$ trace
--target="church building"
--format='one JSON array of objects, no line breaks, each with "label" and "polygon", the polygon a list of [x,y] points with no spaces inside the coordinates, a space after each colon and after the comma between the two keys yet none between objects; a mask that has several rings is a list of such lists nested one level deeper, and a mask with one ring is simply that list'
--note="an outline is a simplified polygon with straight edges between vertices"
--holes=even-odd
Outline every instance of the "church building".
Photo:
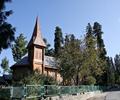
[{"label": "church building", "polygon": [[29,72],[37,70],[42,74],[44,74],[48,76],[50,76],[57,80],[57,81],[61,81],[62,79],[59,73],[58,72],[58,68],[56,66],[55,62],[55,58],[50,56],[46,56],[45,53],[45,49],[46,45],[43,40],[41,31],[40,29],[38,17],[37,17],[35,25],[32,36],[27,46],[28,52],[29,53],[25,56],[19,61],[12,66],[11,67],[12,71],[13,69],[13,77],[16,81],[17,80],[23,77],[29,73]]}]

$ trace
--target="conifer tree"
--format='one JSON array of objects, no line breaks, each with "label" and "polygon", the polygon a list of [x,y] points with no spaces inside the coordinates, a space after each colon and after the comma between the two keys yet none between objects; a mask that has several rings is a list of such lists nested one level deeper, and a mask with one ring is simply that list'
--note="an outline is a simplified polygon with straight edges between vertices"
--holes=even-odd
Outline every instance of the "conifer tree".
[{"label": "conifer tree", "polygon": [[84,84],[88,84],[89,83],[88,79],[89,81],[89,78],[93,80],[93,83],[96,83],[96,79],[95,79],[97,75],[100,75],[102,73],[101,70],[98,70],[98,65],[97,67],[98,63],[96,59],[97,57],[97,53],[95,48],[96,44],[96,42],[95,38],[93,34],[92,26],[91,26],[89,22],[86,28],[85,44],[85,48],[86,47],[84,51],[85,60],[84,61],[84,66],[87,71],[86,76],[85,74],[84,81],[83,79]]},{"label": "conifer tree", "polygon": [[[102,36],[103,32],[102,31],[102,26],[97,22],[95,22],[93,27],[93,31],[96,38],[97,43],[97,47],[98,57],[100,60],[102,65],[101,66],[102,69],[104,73],[103,73],[101,77],[98,77],[99,79],[98,78],[99,82],[97,83],[102,84],[106,84],[107,82],[107,76],[108,78],[107,73],[107,65],[108,67],[107,63],[107,59],[106,54],[107,54],[104,43]],[[99,80],[100,79],[102,80]]]},{"label": "conifer tree", "polygon": [[43,39],[46,45],[45,51],[45,55],[50,56],[54,56],[54,49],[49,47],[51,46],[47,41],[47,39],[43,38],[45,39]]},{"label": "conifer tree", "polygon": [[5,58],[7,57],[3,58],[1,63],[1,67],[3,70],[3,74],[5,74],[5,72],[9,72],[9,62],[7,58]]},{"label": "conifer tree", "polygon": [[118,54],[117,53],[114,59],[115,65],[115,70],[116,68],[115,73],[115,80],[117,84],[120,84],[120,55]]},{"label": "conifer tree", "polygon": [[119,74],[120,76],[120,55],[117,54],[114,59],[115,63],[116,70]]},{"label": "conifer tree", "polygon": [[104,43],[102,36],[103,32],[102,31],[102,26],[97,22],[95,22],[93,28],[94,34],[97,40],[97,48],[99,52],[99,56],[102,60],[106,60],[106,54],[107,54]]},{"label": "conifer tree", "polygon": [[90,23],[89,22],[86,28],[86,38],[85,36],[86,40],[86,47],[88,48],[93,47],[91,48],[95,49],[95,39],[93,35],[92,25],[91,27]]},{"label": "conifer tree", "polygon": [[62,32],[61,28],[57,26],[55,30],[55,34],[54,32],[55,36],[54,43],[54,47],[55,51],[53,52],[55,52],[55,56],[58,56],[60,53],[63,41]]},{"label": "conifer tree", "polygon": [[12,46],[12,54],[15,62],[18,62],[27,52],[26,44],[27,44],[26,38],[24,37],[22,33],[15,39],[15,42]]},{"label": "conifer tree", "polygon": [[4,5],[8,2],[11,2],[13,0],[0,0],[0,52],[4,49],[6,49],[11,46],[11,42],[14,41],[15,28],[13,28],[11,24],[6,21],[8,17],[12,14],[12,10],[6,11],[5,8],[6,10],[6,5]]},{"label": "conifer tree", "polygon": [[108,78],[107,76],[108,80],[108,85],[114,85],[115,83],[115,68],[112,57],[107,57],[108,67],[107,68],[108,72],[107,70]]}]

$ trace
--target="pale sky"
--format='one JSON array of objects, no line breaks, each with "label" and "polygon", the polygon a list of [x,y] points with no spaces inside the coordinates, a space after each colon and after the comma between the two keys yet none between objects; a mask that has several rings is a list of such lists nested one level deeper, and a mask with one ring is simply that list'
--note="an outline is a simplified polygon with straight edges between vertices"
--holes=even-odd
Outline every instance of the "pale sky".
[{"label": "pale sky", "polygon": [[[28,41],[30,40],[33,30],[36,18],[36,16],[39,16],[40,24],[41,29],[43,37],[47,39],[49,43],[53,46],[54,40],[54,35],[55,27],[58,26],[62,28],[63,34],[68,33],[72,33],[78,38],[79,38],[85,34],[85,29],[87,25],[87,23],[91,23],[92,24],[92,26],[95,21],[99,22],[102,26],[102,29],[104,33],[103,35],[105,46],[107,50],[107,55],[110,56],[114,57],[116,54],[120,53],[120,44],[119,46],[120,40],[120,0],[13,0],[13,2],[7,5],[7,9],[12,9],[14,13],[8,18],[8,22],[9,22],[14,26],[16,27],[16,36],[17,36],[21,33],[22,33],[26,36]],[[14,64],[12,55],[10,49],[6,50],[4,50],[0,55],[0,62],[2,58],[6,56],[9,60],[10,65]]]}]

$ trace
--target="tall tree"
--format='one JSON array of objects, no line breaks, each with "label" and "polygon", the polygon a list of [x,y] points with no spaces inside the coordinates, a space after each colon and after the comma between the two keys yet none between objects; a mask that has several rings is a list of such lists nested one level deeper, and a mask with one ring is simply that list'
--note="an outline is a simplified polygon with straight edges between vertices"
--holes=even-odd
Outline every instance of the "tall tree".
[{"label": "tall tree", "polygon": [[27,52],[26,44],[27,44],[26,38],[24,37],[22,33],[15,39],[15,42],[12,46],[12,54],[15,62],[18,62]]},{"label": "tall tree", "polygon": [[50,56],[54,56],[54,49],[49,47],[51,46],[47,41],[47,39],[43,38],[45,39],[43,39],[46,45],[45,51],[45,55]]},{"label": "tall tree", "polygon": [[6,8],[5,4],[8,2],[11,2],[13,0],[0,0],[0,52],[4,49],[6,49],[11,46],[11,42],[14,41],[15,28],[13,28],[11,24],[6,21],[8,16],[10,16],[12,14],[12,10],[7,11],[5,10]]},{"label": "tall tree", "polygon": [[61,28],[57,26],[55,30],[55,34],[54,32],[55,36],[54,43],[54,47],[55,51],[54,51],[56,56],[58,56],[60,54],[61,48],[63,41],[62,32]]},{"label": "tall tree", "polygon": [[93,33],[92,26],[90,24],[89,22],[86,28],[86,38],[85,36],[86,42],[86,48],[90,49],[89,48],[95,49],[95,45],[96,43]]},{"label": "tall tree", "polygon": [[107,57],[106,56],[107,53],[105,47],[104,42],[102,36],[103,32],[102,31],[102,26],[97,22],[95,22],[93,27],[94,31],[93,29],[94,33],[94,34],[97,40],[97,48],[99,51],[99,56],[101,59],[106,60]]},{"label": "tall tree", "polygon": [[91,79],[92,78],[93,79],[93,83],[97,82],[96,81],[96,79],[95,78],[102,73],[102,72],[98,65],[99,61],[98,59],[97,61],[97,57],[96,46],[95,48],[96,44],[96,40],[93,34],[93,30],[91,25],[90,24],[89,22],[86,28],[85,44],[85,48],[86,47],[84,51],[84,55],[85,59],[84,64],[84,68],[83,68],[85,72],[85,69],[87,69],[87,73],[85,75],[83,72],[84,78],[85,84],[87,84],[87,82],[90,83],[86,80],[89,80],[89,77]]},{"label": "tall tree", "polygon": [[73,33],[72,35],[67,35],[65,39],[65,44],[61,50],[61,53],[60,53],[58,61],[60,62],[58,62],[59,64],[59,69],[60,73],[63,78],[63,83],[66,84],[70,84],[68,85],[73,84],[77,84],[75,85],[79,84],[80,79],[79,75],[80,76],[79,74],[82,63],[82,57],[84,56],[81,56],[82,54],[80,47],[80,41],[74,37]]},{"label": "tall tree", "polygon": [[115,58],[114,59],[116,72],[115,70],[115,79],[117,84],[120,84],[120,54],[116,54]]},{"label": "tall tree", "polygon": [[114,59],[115,63],[116,70],[119,75],[120,75],[120,55],[117,54]]},{"label": "tall tree", "polygon": [[4,58],[3,58],[1,63],[1,67],[3,70],[3,74],[5,74],[5,72],[9,72],[9,62],[6,57]]},{"label": "tall tree", "polygon": [[[107,54],[104,43],[102,36],[103,32],[102,31],[102,26],[97,22],[95,22],[93,27],[93,31],[95,36],[97,40],[97,46],[98,58],[100,59],[102,66],[101,66],[103,70],[104,73],[103,74],[101,77],[98,77],[99,83],[100,84],[106,84],[107,82],[107,65],[108,67],[107,62],[107,58],[106,54]],[[101,81],[100,79],[99,81],[100,78],[101,79]]]},{"label": "tall tree", "polygon": [[112,57],[107,57],[108,66],[107,70],[108,69],[107,73],[108,75],[108,85],[114,85],[115,83],[115,68]]}]

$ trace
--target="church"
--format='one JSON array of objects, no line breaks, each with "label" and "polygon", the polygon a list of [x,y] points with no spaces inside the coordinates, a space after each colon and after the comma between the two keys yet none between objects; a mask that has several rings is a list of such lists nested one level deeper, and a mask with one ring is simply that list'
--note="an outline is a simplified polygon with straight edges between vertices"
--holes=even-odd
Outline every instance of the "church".
[{"label": "church", "polygon": [[27,55],[26,55],[19,61],[12,66],[11,67],[11,68],[13,72],[13,77],[16,81],[17,80],[23,77],[29,73],[29,72],[37,70],[42,74],[46,74],[45,75],[53,77],[54,79],[58,81],[62,81],[62,79],[59,73],[58,72],[58,68],[56,66],[55,62],[55,58],[50,56],[46,56],[45,53],[45,49],[46,45],[43,40],[42,35],[39,24],[39,20],[37,16],[32,36],[27,46],[28,51]]}]

